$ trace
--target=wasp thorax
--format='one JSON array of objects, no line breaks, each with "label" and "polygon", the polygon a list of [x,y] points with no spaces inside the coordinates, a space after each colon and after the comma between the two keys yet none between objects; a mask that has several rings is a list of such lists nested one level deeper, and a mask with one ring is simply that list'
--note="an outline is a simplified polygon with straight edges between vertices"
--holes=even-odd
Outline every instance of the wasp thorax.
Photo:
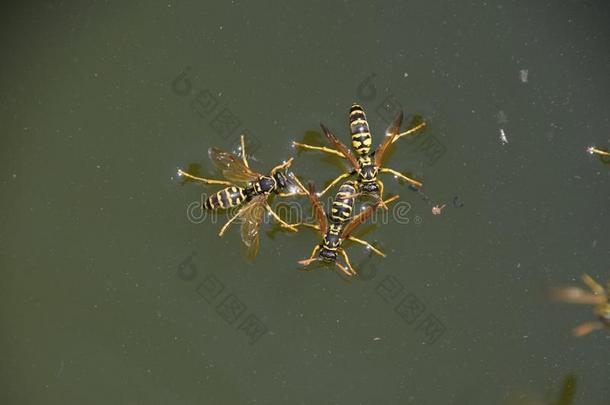
[{"label": "wasp thorax", "polygon": [[324,236],[324,247],[329,248],[336,248],[339,246],[340,242],[340,237],[337,235],[330,233],[328,233],[328,234]]},{"label": "wasp thorax", "polygon": [[276,180],[272,177],[264,176],[259,179],[258,183],[259,189],[260,187],[260,192],[265,193],[267,193],[273,191],[276,187]]}]

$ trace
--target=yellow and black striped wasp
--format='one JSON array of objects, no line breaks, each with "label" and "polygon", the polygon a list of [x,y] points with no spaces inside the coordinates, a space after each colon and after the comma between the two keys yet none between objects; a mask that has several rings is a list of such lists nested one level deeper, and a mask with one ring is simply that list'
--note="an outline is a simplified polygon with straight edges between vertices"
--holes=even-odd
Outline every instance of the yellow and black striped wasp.
[{"label": "yellow and black striped wasp", "polygon": [[[352,217],[354,206],[354,200],[356,196],[356,182],[347,182],[342,185],[333,202],[329,216],[325,214],[313,184],[309,184],[308,194],[317,224],[304,223],[300,224],[316,229],[322,237],[322,242],[315,246],[309,258],[298,262],[302,266],[307,266],[316,261],[321,261],[325,263],[331,263],[348,276],[352,276],[356,274],[342,245],[346,239],[363,245],[380,256],[385,257],[384,253],[367,242],[352,235],[356,228],[367,220],[375,211],[379,205],[379,201],[369,206],[357,215]],[[394,196],[385,201],[386,204],[398,198],[398,196]],[[344,264],[339,263],[339,254],[343,258]]]},{"label": "yellow and black striped wasp", "polygon": [[306,144],[293,141],[293,146],[301,147],[305,149],[321,151],[347,159],[352,166],[352,170],[342,174],[332,181],[319,195],[321,196],[336,184],[349,176],[358,174],[358,191],[368,194],[376,195],[383,206],[383,193],[384,187],[383,183],[378,177],[379,172],[391,174],[417,187],[421,187],[422,183],[390,168],[382,167],[382,160],[389,146],[400,138],[411,134],[426,126],[425,121],[404,132],[400,132],[403,116],[401,111],[387,129],[385,138],[376,150],[371,152],[372,139],[365,113],[361,106],[357,104],[353,104],[350,110],[350,127],[352,139],[352,149],[356,152],[357,157],[341,142],[336,138],[328,128],[320,124],[323,132],[334,148]]},{"label": "yellow and black striped wasp", "polygon": [[232,153],[226,152],[216,148],[210,148],[208,152],[211,160],[221,171],[227,181],[204,178],[179,170],[177,174],[209,185],[221,185],[226,187],[207,198],[203,205],[202,209],[213,210],[240,207],[221,229],[218,235],[222,237],[227,229],[236,219],[241,218],[241,238],[248,250],[248,258],[254,258],[258,252],[259,244],[259,230],[265,211],[269,213],[282,227],[293,231],[297,230],[295,226],[287,223],[278,216],[268,203],[268,198],[272,193],[283,197],[307,194],[302,191],[295,191],[283,192],[283,190],[292,188],[294,181],[296,186],[303,188],[298,179],[293,175],[289,176],[284,172],[291,166],[292,158],[273,168],[269,175],[264,175],[252,170],[249,166],[245,150],[245,142],[243,134],[240,139],[241,145],[240,154],[241,158]]},{"label": "yellow and black striped wasp", "polygon": [[583,273],[582,279],[592,292],[589,292],[577,287],[571,287],[555,288],[551,290],[551,298],[555,300],[569,303],[594,305],[594,313],[597,318],[596,321],[586,322],[573,329],[574,336],[584,336],[598,329],[606,327],[610,327],[610,281],[606,290],[588,275]]}]

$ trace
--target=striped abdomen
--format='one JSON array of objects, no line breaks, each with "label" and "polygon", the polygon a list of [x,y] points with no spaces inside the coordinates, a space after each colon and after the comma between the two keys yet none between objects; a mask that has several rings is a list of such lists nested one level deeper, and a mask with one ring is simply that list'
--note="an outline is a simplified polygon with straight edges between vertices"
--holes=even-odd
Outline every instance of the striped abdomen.
[{"label": "striped abdomen", "polygon": [[230,186],[223,189],[212,195],[206,200],[204,204],[204,208],[212,210],[221,208],[222,209],[230,208],[235,207],[243,203],[246,198],[245,190],[243,188],[234,186]]},{"label": "striped abdomen", "polygon": [[368,155],[370,151],[372,141],[368,124],[365,113],[361,106],[357,104],[353,104],[350,110],[350,115],[349,119],[350,123],[350,128],[352,140],[352,146],[356,153],[361,156]]},{"label": "striped abdomen", "polygon": [[348,181],[341,185],[332,204],[330,218],[331,223],[338,224],[344,224],[351,218],[353,211],[356,194],[356,182]]}]

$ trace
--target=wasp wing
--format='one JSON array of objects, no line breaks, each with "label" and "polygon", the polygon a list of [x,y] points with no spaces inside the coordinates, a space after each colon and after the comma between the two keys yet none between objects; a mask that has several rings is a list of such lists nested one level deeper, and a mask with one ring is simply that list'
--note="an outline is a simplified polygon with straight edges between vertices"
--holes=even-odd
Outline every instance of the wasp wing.
[{"label": "wasp wing", "polygon": [[241,237],[243,242],[247,249],[247,257],[252,261],[257,255],[259,247],[259,236],[260,226],[263,220],[266,209],[265,205],[267,199],[265,195],[262,194],[257,196],[249,202],[247,206],[243,208],[242,213],[240,214],[242,222],[241,227]]},{"label": "wasp wing", "polygon": [[252,170],[243,163],[242,159],[235,155],[221,150],[217,148],[210,148],[208,152],[210,159],[222,172],[224,177],[228,180],[238,182],[246,183],[257,180],[262,175]]},{"label": "wasp wing", "polygon": [[327,138],[339,152],[344,155],[346,159],[348,159],[355,170],[359,170],[360,166],[357,160],[353,155],[349,149],[340,141],[336,137],[332,132],[321,123],[320,125],[324,133]]},{"label": "wasp wing", "polygon": [[357,227],[363,223],[375,212],[379,205],[379,201],[374,204],[369,206],[363,211],[362,211],[351,220],[344,228],[341,234],[341,238],[344,240],[350,236]]},{"label": "wasp wing", "polygon": [[308,183],[308,197],[312,205],[312,208],[314,215],[318,222],[321,234],[325,234],[327,230],[327,219],[326,215],[315,190],[315,187],[313,183]]},{"label": "wasp wing", "polygon": [[377,149],[375,153],[375,163],[377,167],[380,167],[382,162],[383,157],[388,148],[393,142],[395,138],[400,132],[400,127],[402,123],[403,119],[403,112],[401,111],[390,125],[386,130],[386,134],[384,140]]}]

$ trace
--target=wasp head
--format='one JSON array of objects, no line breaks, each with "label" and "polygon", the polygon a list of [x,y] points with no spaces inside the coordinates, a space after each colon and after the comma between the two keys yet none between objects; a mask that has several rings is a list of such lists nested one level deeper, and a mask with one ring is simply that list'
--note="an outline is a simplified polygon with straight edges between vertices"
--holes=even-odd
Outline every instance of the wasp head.
[{"label": "wasp head", "polygon": [[335,262],[337,258],[337,254],[336,250],[330,250],[324,247],[320,250],[319,257],[325,262]]},{"label": "wasp head", "polygon": [[277,185],[277,189],[281,190],[287,187],[287,179],[286,175],[282,172],[278,171],[272,176],[275,180]]}]

